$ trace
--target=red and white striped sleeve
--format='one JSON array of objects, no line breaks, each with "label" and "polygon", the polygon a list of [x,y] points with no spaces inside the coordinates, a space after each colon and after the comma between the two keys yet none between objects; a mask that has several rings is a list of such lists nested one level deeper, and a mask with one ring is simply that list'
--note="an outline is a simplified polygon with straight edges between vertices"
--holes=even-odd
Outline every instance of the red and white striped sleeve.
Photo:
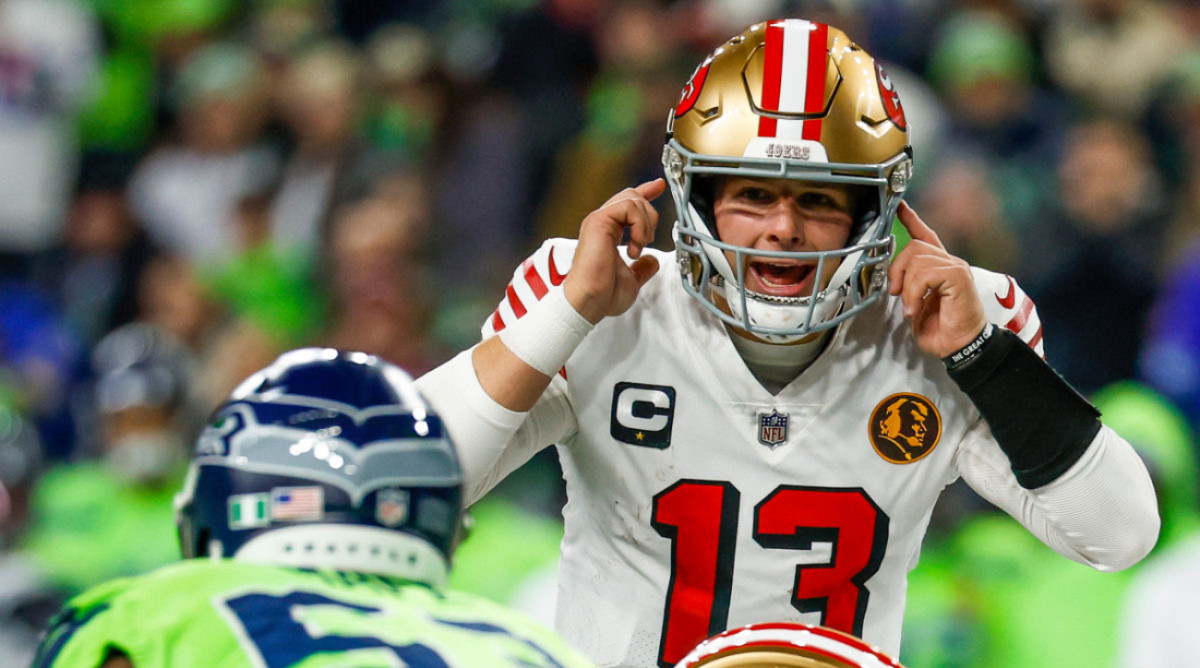
[{"label": "red and white striped sleeve", "polygon": [[[467,504],[472,503],[548,444],[560,442],[579,428],[566,395],[566,372],[562,368],[530,411],[522,413],[508,409],[496,402],[480,385],[474,365],[472,347],[417,380],[417,387],[438,411],[454,439],[464,471],[464,486]],[[487,339],[512,326],[562,283],[571,264],[577,241],[554,239],[546,242],[515,271],[499,305],[482,327],[483,338]]]},{"label": "red and white striped sleeve", "polygon": [[505,290],[505,295],[494,312],[483,325],[481,332],[484,339],[493,336],[526,314],[530,306],[544,298],[551,288],[561,285],[571,265],[578,240],[557,238],[546,240],[537,251],[520,264]]},{"label": "red and white striped sleeve", "polygon": [[1044,359],[1043,328],[1033,300],[1025,293],[1011,276],[986,270],[976,267],[972,267],[974,281],[988,320],[997,326],[1006,328],[1016,334],[1040,356]]},{"label": "red and white striped sleeve", "polygon": [[[544,242],[540,248],[517,268],[505,290],[505,295],[481,329],[482,338],[486,339],[497,334],[524,316],[530,308],[547,295],[550,289],[561,285],[570,269],[577,243],[574,239],[553,238]],[[559,369],[559,375],[566,379],[566,369]]]}]

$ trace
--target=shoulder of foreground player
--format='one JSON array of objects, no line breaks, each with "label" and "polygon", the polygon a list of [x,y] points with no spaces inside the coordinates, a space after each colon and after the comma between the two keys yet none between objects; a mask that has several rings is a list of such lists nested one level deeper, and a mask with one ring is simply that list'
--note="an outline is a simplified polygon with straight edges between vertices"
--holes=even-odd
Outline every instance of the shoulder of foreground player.
[{"label": "shoulder of foreground player", "polygon": [[479,595],[451,589],[431,590],[426,589],[430,592],[428,597],[433,605],[438,607],[439,612],[464,618],[474,618],[480,621],[493,621],[497,623],[505,624],[510,621],[518,625],[540,626],[520,612]]},{"label": "shoulder of foreground player", "polygon": [[[299,591],[318,597],[344,594],[352,588],[352,582],[327,573],[223,560],[197,559],[180,562],[140,577],[109,583],[76,599],[60,615],[43,645],[39,668],[57,668],[61,666],[98,666],[113,649],[129,657],[136,668],[187,668],[217,665],[235,667],[256,665],[246,652],[244,638],[237,635],[237,625],[278,613],[278,601]],[[359,591],[350,594],[351,600],[374,600],[380,595],[374,591]]]},{"label": "shoulder of foreground player", "polygon": [[[72,599],[51,621],[33,665],[37,668],[57,668],[61,666],[100,666],[114,649],[127,654],[135,653],[130,647],[140,638],[159,638],[164,624],[172,624],[184,613],[169,600],[165,606],[162,599],[154,596],[154,592],[162,590],[156,577],[161,573],[157,571],[143,576],[117,579],[97,586]],[[179,563],[161,570],[175,569]]]},{"label": "shoulder of foreground player", "polygon": [[[112,612],[145,628],[149,626],[163,628],[190,624],[199,616],[212,612],[211,600],[251,589],[266,591],[288,589],[317,577],[313,572],[268,565],[251,564],[225,559],[191,559],[169,565],[145,575],[108,584],[106,603]],[[94,605],[94,601],[81,602]]]},{"label": "shoulder of foreground player", "polygon": [[521,612],[476,595],[455,591],[444,591],[438,602],[437,614],[440,621],[450,621],[465,624],[472,624],[484,631],[501,632],[526,640],[550,655],[565,668],[589,668],[594,665],[577,650],[566,643],[558,633],[530,618]]},{"label": "shoulder of foreground player", "polygon": [[[83,614],[98,607],[109,609],[128,609],[134,612],[148,599],[154,607],[171,598],[195,596],[198,590],[215,590],[237,581],[260,581],[264,575],[260,569],[271,567],[250,567],[254,572],[238,571],[238,565],[228,560],[195,559],[182,561],[168,565],[142,575],[115,579],[96,586],[71,599],[64,608]],[[145,621],[149,623],[160,616],[152,616]]]},{"label": "shoulder of foreground player", "polygon": [[241,584],[263,584],[282,579],[279,574],[283,569],[273,567],[239,564],[230,560],[195,559],[178,562],[141,576],[121,579],[100,585],[72,600],[68,605],[77,610],[85,611],[99,605],[105,605],[112,611],[148,625],[167,623],[176,616],[185,612],[192,601],[203,601],[205,606],[210,595]]}]

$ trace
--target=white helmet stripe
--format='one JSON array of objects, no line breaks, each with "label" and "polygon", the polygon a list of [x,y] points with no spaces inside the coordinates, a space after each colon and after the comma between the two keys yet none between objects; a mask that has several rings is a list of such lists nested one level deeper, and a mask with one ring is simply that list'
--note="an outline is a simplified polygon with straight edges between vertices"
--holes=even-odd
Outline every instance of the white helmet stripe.
[{"label": "white helmet stripe", "polygon": [[[808,45],[811,33],[809,28],[812,24],[806,21],[783,21],[783,41],[778,110],[784,111],[797,111],[804,110],[807,96],[809,50]],[[775,137],[790,139],[802,139],[805,121],[779,119]]]},{"label": "white helmet stripe", "polygon": [[[828,66],[828,28],[825,24],[789,19],[770,23],[766,31],[765,58],[761,97],[763,110],[790,113],[817,113],[822,111],[825,99],[825,76]],[[821,132],[821,120],[790,120],[762,117],[759,124],[759,136],[819,141]]]}]

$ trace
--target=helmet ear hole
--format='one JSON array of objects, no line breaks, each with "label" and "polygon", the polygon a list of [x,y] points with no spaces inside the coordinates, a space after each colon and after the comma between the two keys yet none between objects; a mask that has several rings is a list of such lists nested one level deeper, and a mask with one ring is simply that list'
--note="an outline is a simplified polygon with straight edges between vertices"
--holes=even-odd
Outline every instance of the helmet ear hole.
[{"label": "helmet ear hole", "polygon": [[209,543],[211,536],[211,531],[207,529],[200,529],[194,538],[192,544],[192,550],[195,557],[207,557]]},{"label": "helmet ear hole", "polygon": [[850,236],[851,243],[858,239],[862,234],[880,214],[879,207],[879,196],[877,190],[870,186],[853,185],[850,189],[853,223]]},{"label": "helmet ear hole", "polygon": [[197,543],[195,539],[196,523],[194,515],[194,507],[190,502],[178,509],[176,519],[177,534],[181,555],[185,559],[190,559],[198,556]]},{"label": "helmet ear hole", "polygon": [[715,202],[719,189],[723,184],[724,177],[708,175],[694,175],[692,179],[690,197],[691,202],[695,210],[701,217],[715,238],[720,239],[719,231],[717,230],[714,209]]}]

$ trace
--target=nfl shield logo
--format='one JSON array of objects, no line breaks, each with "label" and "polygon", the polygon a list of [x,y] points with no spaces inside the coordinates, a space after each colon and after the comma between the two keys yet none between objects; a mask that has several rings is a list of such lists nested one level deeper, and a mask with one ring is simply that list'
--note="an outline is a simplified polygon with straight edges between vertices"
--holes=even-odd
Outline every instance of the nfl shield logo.
[{"label": "nfl shield logo", "polygon": [[789,418],[788,414],[782,414],[773,408],[770,414],[759,413],[759,428],[758,439],[760,443],[772,449],[786,442]]},{"label": "nfl shield logo", "polygon": [[379,523],[390,528],[394,528],[404,523],[408,517],[410,497],[408,492],[404,490],[389,488],[379,490],[376,501],[376,518]]}]

